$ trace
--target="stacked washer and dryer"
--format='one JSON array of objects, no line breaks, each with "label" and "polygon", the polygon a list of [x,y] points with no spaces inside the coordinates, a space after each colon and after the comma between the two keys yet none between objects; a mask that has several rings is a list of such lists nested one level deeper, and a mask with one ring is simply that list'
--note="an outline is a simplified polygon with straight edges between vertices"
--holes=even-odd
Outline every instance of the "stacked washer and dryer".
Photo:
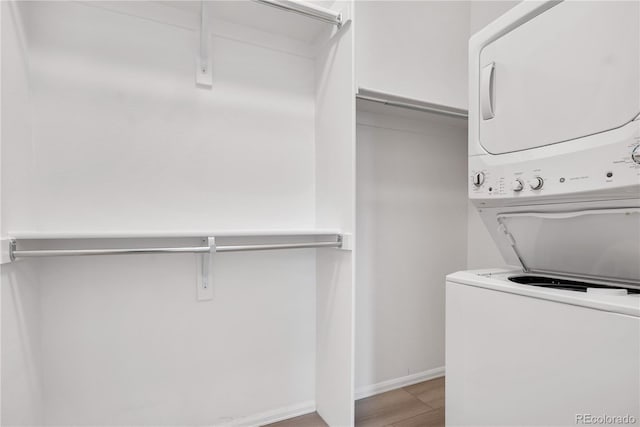
[{"label": "stacked washer and dryer", "polygon": [[523,2],[475,35],[470,42],[469,195],[510,268],[457,272],[446,277],[446,425],[570,425],[596,423],[623,424],[640,423],[640,1],[552,2]]}]

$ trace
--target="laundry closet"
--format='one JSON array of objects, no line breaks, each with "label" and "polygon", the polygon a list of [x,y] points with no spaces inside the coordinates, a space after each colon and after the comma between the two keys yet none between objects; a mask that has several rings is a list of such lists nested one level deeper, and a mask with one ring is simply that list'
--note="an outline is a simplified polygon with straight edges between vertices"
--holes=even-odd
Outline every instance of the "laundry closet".
[{"label": "laundry closet", "polygon": [[472,7],[466,2],[318,2],[245,0],[201,2],[1,2],[2,86],[1,149],[2,311],[2,423],[9,425],[262,425],[315,411],[331,426],[354,425],[354,400],[444,374],[444,275],[467,267],[468,234],[466,104],[466,51]]}]

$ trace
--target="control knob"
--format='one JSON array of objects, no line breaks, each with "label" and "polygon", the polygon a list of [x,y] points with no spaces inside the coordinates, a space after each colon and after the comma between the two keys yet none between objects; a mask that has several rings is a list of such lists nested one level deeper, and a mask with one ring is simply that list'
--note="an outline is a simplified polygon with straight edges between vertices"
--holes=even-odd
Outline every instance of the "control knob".
[{"label": "control knob", "polygon": [[528,183],[531,189],[534,190],[538,190],[542,188],[544,183],[544,180],[540,177],[536,177],[528,181]]},{"label": "control knob", "polygon": [[473,183],[475,187],[479,187],[484,183],[485,177],[484,173],[482,172],[478,172],[474,174],[473,179]]},{"label": "control knob", "polygon": [[513,191],[515,192],[519,192],[523,190],[524,186],[523,182],[519,179],[515,179],[512,183],[511,186]]},{"label": "control knob", "polygon": [[632,159],[635,163],[640,164],[640,145],[637,145],[633,150],[631,155]]}]

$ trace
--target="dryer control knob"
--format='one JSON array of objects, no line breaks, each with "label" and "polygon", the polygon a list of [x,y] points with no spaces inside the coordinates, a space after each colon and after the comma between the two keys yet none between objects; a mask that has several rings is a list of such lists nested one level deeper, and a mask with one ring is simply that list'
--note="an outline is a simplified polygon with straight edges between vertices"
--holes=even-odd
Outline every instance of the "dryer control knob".
[{"label": "dryer control knob", "polygon": [[516,180],[512,181],[512,190],[515,192],[519,192],[523,190],[524,186],[523,182],[519,179],[514,179]]},{"label": "dryer control knob", "polygon": [[633,150],[631,156],[634,162],[640,164],[640,145],[637,145]]},{"label": "dryer control knob", "polygon": [[475,187],[479,187],[484,183],[485,177],[484,173],[482,172],[478,172],[474,174],[473,179],[473,183]]},{"label": "dryer control knob", "polygon": [[528,181],[529,185],[530,186],[532,190],[538,190],[542,188],[544,183],[544,180],[540,177],[536,177]]}]

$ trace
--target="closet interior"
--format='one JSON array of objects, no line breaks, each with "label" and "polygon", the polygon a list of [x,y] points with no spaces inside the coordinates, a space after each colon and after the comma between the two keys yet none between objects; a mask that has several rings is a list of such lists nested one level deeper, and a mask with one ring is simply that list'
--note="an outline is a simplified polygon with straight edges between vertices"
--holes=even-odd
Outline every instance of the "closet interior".
[{"label": "closet interior", "polygon": [[[354,223],[354,160],[353,35],[349,3],[312,6],[283,1],[286,10],[271,6],[280,2],[2,2],[2,228],[4,256],[2,270],[2,423],[16,425],[204,425],[264,423],[316,410],[332,426],[352,423],[353,263],[349,243]],[[269,249],[263,245],[286,245],[288,250],[229,252],[229,248]]]},{"label": "closet interior", "polygon": [[441,277],[466,265],[467,214],[466,189],[466,164],[459,159],[466,157],[466,122],[456,115],[446,116],[426,111],[418,111],[420,103],[399,107],[359,100],[357,116],[356,279],[356,351],[355,377],[356,398],[363,398],[395,388],[400,384],[412,384],[444,375],[444,290]]},{"label": "closet interior", "polygon": [[360,399],[444,375],[445,277],[449,272],[465,269],[467,264],[467,96],[466,53],[470,13],[469,4],[464,2],[412,1],[384,2],[355,2],[356,30],[356,77],[358,88],[356,139],[356,261],[355,398]]}]

